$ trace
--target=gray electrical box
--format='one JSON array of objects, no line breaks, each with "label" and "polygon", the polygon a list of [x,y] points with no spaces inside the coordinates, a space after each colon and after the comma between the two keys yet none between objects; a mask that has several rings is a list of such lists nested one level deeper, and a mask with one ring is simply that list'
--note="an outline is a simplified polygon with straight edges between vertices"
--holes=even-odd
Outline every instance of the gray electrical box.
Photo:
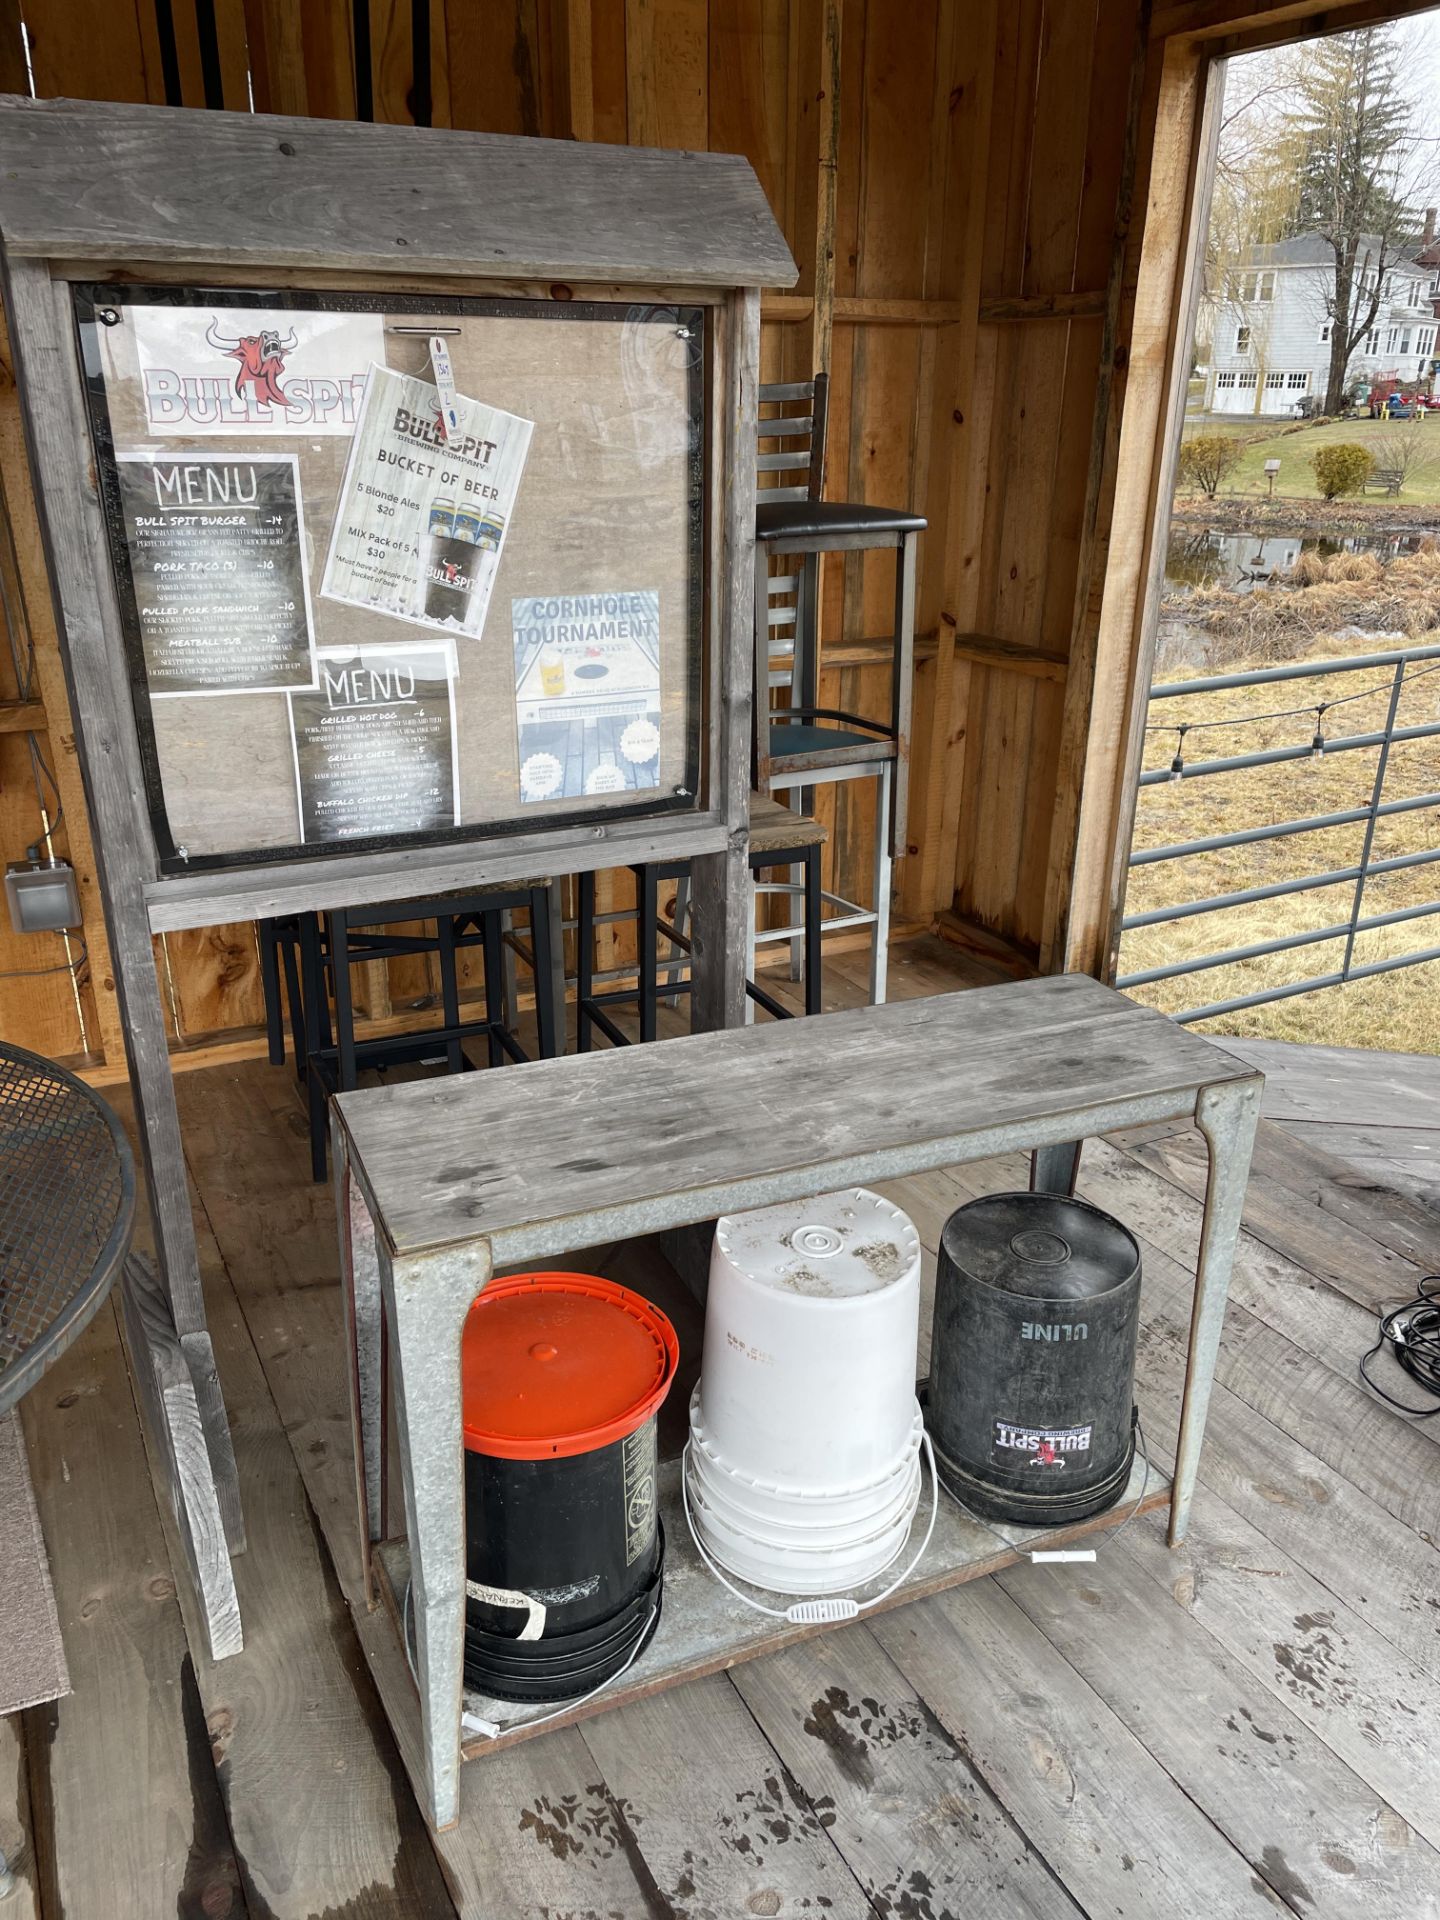
[{"label": "gray electrical box", "polygon": [[11,862],[5,874],[5,889],[12,927],[18,934],[79,928],[82,924],[77,878],[68,862]]}]

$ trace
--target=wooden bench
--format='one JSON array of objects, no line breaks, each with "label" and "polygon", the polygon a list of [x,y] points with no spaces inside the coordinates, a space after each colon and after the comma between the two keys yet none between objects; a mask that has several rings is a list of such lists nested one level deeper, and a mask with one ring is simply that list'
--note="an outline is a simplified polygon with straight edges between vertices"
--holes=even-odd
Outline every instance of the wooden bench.
[{"label": "wooden bench", "polygon": [[[1068,1191],[1083,1137],[1192,1115],[1209,1144],[1210,1164],[1173,1491],[1157,1484],[1149,1503],[1171,1500],[1171,1543],[1182,1538],[1191,1501],[1264,1076],[1167,1018],[1084,976],[1057,976],[777,1024],[700,1034],[645,1047],[538,1062],[517,1073],[467,1075],[341,1094],[331,1108],[356,1442],[358,1509],[369,1591],[412,1627],[418,1703],[402,1658],[376,1653],[374,1632],[362,1637],[420,1802],[438,1828],[458,1818],[460,1761],[528,1736],[521,1712],[463,1695],[465,1545],[459,1347],[469,1306],[498,1267],[568,1257],[617,1240],[705,1223],[719,1214],[1021,1150],[1033,1151],[1037,1187]],[[699,1567],[676,1508],[677,1463],[660,1475],[667,1538],[666,1613],[650,1649],[597,1701],[545,1715],[550,1727],[825,1630],[747,1611]],[[1008,1565],[1043,1537],[1051,1542],[1117,1519],[1145,1488],[1140,1466],[1128,1498],[1099,1520],[1045,1532],[984,1525],[946,1498],[928,1554],[895,1594],[892,1605]],[[406,1534],[388,1539],[382,1471],[389,1455],[384,1380],[393,1394]]]},{"label": "wooden bench", "polygon": [[1398,495],[1402,489],[1404,475],[1400,469],[1378,468],[1364,482],[1365,490],[1375,489],[1384,491],[1388,495]]}]

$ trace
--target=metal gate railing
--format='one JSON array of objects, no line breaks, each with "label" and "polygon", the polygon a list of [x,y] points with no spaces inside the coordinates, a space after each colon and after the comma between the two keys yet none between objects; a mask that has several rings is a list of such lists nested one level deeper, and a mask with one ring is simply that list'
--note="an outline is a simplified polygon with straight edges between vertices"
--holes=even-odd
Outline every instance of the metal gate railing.
[{"label": "metal gate railing", "polygon": [[[1178,778],[1208,777],[1310,757],[1379,748],[1368,805],[1131,852],[1131,868],[1353,824],[1365,824],[1359,861],[1346,867],[1136,913],[1121,920],[1121,933],[1290,895],[1337,887],[1351,888],[1348,914],[1332,925],[1179,960],[1118,976],[1116,986],[1125,989],[1328,942],[1344,941],[1339,969],[1256,992],[1203,1004],[1172,1015],[1180,1022],[1193,1022],[1438,959],[1440,945],[1358,965],[1353,956],[1360,934],[1440,913],[1440,900],[1369,916],[1363,910],[1366,883],[1373,877],[1440,862],[1440,846],[1381,860],[1371,857],[1377,823],[1383,818],[1440,805],[1440,791],[1386,800],[1385,783],[1393,744],[1440,736],[1440,721],[1400,727],[1395,722],[1405,688],[1423,675],[1440,671],[1440,646],[1431,645],[1204,678],[1152,687],[1150,703],[1232,689],[1390,669],[1388,706],[1383,729],[1324,739],[1323,714],[1347,702],[1385,692],[1386,683],[1276,714],[1244,716],[1238,720],[1172,723],[1178,744],[1173,766],[1150,769],[1140,775],[1141,788]],[[1315,742],[1190,763],[1183,758],[1188,733],[1293,714],[1317,714]]]}]

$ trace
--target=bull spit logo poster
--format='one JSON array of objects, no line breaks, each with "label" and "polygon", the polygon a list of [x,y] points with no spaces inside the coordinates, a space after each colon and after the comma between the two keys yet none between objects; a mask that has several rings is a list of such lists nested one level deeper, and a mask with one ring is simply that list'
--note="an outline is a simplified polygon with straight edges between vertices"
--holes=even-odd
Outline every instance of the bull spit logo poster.
[{"label": "bull spit logo poster", "polygon": [[369,364],[384,357],[384,323],[379,315],[254,308],[137,306],[132,309],[146,423],[157,436],[186,436],[249,433],[293,435],[349,435],[356,427]]},{"label": "bull spit logo poster", "polygon": [[377,365],[372,367],[338,502],[321,593],[324,597],[455,635],[480,635],[529,449],[533,423],[462,395],[455,396],[455,422],[447,437],[441,431],[438,392],[433,384]]}]

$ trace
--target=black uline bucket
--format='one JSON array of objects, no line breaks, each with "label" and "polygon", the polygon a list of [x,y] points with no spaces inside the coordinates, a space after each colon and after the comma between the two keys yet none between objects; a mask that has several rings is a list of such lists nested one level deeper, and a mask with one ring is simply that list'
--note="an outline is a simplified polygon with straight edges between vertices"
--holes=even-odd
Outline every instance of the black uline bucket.
[{"label": "black uline bucket", "polygon": [[1089,1517],[1116,1503],[1128,1482],[1136,1446],[1133,1383],[1139,1308],[1140,1258],[1136,1241],[1119,1222],[1081,1200],[1042,1193],[1011,1193],[978,1198],[952,1214],[941,1237],[929,1384],[925,1412],[940,1477],[961,1502],[983,1518],[1050,1526]]},{"label": "black uline bucket", "polygon": [[468,1315],[462,1347],[466,1488],[467,1575],[466,1678],[471,1686],[496,1698],[521,1701],[567,1700],[601,1685],[632,1660],[659,1624],[665,1542],[656,1511],[656,1414],[675,1375],[679,1344],[666,1316],[638,1295],[612,1282],[586,1275],[541,1272],[492,1281]]}]

